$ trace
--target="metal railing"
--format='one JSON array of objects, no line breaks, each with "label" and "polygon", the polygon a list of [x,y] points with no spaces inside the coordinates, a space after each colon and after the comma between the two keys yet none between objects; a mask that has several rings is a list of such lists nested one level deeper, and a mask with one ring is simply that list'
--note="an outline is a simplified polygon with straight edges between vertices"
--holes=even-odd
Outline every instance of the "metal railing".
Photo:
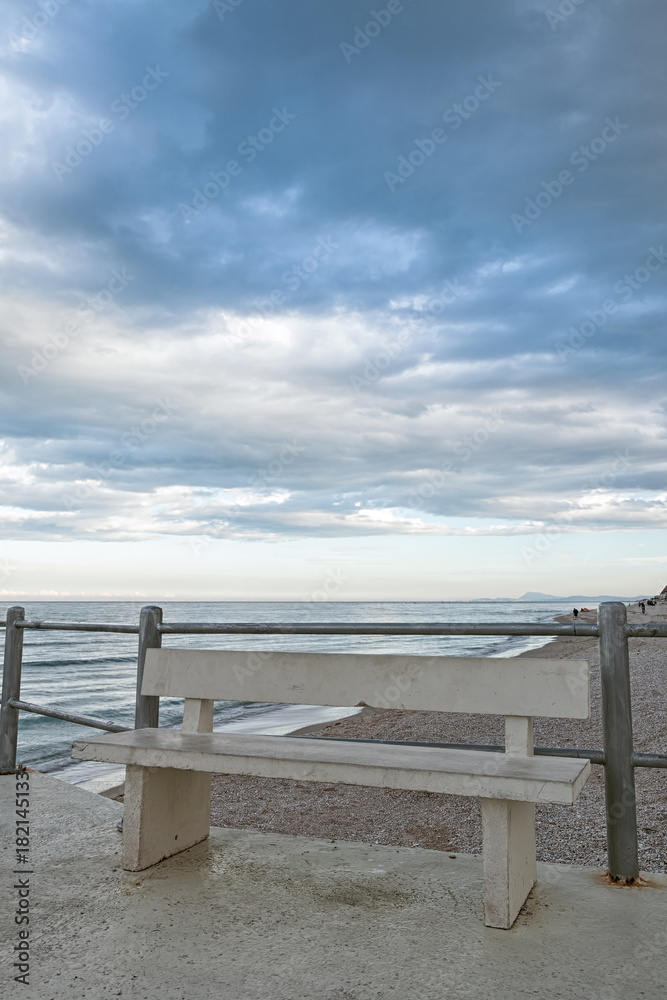
[{"label": "metal railing", "polygon": [[[599,639],[602,704],[603,749],[555,748],[535,747],[535,754],[586,758],[605,767],[605,794],[609,874],[615,881],[630,882],[639,877],[634,767],[667,768],[667,754],[633,752],[628,639],[636,637],[667,637],[667,625],[627,623],[627,609],[621,602],[600,603],[597,624],[579,622],[538,624],[504,623],[443,623],[164,623],[162,608],[150,605],[141,609],[139,625],[32,620],[25,620],[23,607],[11,607],[0,627],[6,628],[0,727],[0,773],[15,772],[19,713],[25,711],[113,732],[129,730],[127,725],[20,700],[23,640],[25,629],[137,634],[138,640],[135,728],[158,727],[160,698],[141,694],[146,650],[161,647],[163,634],[218,635],[356,635],[393,636],[495,636],[594,637]],[[364,741],[502,752],[503,746],[386,740]]]}]

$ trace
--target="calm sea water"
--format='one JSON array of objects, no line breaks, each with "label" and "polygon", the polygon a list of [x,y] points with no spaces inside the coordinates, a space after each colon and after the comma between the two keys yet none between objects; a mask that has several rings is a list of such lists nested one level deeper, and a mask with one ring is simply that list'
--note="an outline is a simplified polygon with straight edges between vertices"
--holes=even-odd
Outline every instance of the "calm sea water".
[{"label": "calm sea water", "polygon": [[[25,630],[22,693],[23,699],[133,725],[134,715],[137,635],[37,631]],[[432,622],[545,622],[572,609],[557,602],[431,603],[365,603],[173,602],[163,604],[165,622]],[[545,644],[542,638],[318,636],[172,636],[163,637],[163,645],[183,648],[274,649],[299,651],[364,652],[509,656]],[[82,727],[45,717],[21,712],[18,760],[46,771],[67,766],[72,741],[84,733]],[[25,605],[27,619],[138,623],[141,602],[36,602]],[[227,702],[216,702],[216,728],[245,716],[255,716],[270,707]],[[183,701],[161,698],[160,725],[171,726],[180,721]]]}]

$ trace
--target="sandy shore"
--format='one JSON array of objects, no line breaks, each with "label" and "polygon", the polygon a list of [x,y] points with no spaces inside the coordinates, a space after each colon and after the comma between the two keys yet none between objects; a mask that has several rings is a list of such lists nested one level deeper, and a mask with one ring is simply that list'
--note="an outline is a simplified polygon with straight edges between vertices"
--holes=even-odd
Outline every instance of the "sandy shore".
[{"label": "sandy shore", "polygon": [[[212,811],[214,825],[309,836],[428,848],[451,852],[479,853],[481,849],[480,813],[478,800],[437,794],[220,775],[213,778]],[[574,807],[544,806],[537,807],[538,860],[597,865],[606,865],[603,768],[593,765],[591,779]],[[309,731],[324,736],[490,743],[503,743],[503,718],[376,710],[320,727],[309,727]],[[630,642],[635,750],[667,753],[667,639],[637,639]],[[561,638],[525,655],[590,660],[592,709],[590,720],[535,719],[535,745],[601,748],[599,663],[596,639]],[[641,768],[636,771],[641,869],[651,872],[667,872],[667,771]],[[629,621],[667,620],[667,603],[641,614],[635,605],[629,611]],[[596,621],[595,613],[582,615],[580,621]]]}]

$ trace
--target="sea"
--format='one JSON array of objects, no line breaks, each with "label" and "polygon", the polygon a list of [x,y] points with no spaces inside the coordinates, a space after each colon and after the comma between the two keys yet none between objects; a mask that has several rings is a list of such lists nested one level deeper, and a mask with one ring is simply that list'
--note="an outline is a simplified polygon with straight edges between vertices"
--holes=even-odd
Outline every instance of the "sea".
[{"label": "sea", "polygon": [[[133,725],[136,678],[137,635],[106,633],[25,630],[21,698],[27,701]],[[323,622],[340,623],[371,622],[442,623],[520,622],[525,624],[552,621],[556,616],[571,612],[571,605],[559,602],[463,602],[163,602],[164,622],[273,623]],[[542,637],[337,636],[257,635],[164,635],[163,647],[334,652],[433,654],[508,657],[543,645],[550,640]],[[18,762],[97,792],[123,780],[123,771],[118,766],[70,760],[71,742],[86,732],[83,727],[52,718],[20,712]],[[306,726],[354,714],[358,709],[348,707],[292,706],[219,701],[215,703],[214,729],[282,735]],[[142,602],[83,601],[79,602],[26,602],[26,619],[56,621],[138,623]],[[183,700],[160,699],[160,726],[180,725]]]}]

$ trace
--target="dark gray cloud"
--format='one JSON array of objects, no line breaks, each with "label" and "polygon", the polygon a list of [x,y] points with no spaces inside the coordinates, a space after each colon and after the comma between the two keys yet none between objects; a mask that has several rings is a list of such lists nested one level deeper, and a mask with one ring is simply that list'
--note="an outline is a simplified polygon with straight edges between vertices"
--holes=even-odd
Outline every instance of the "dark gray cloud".
[{"label": "dark gray cloud", "polygon": [[273,535],[467,531],[528,533],[564,516],[569,529],[665,525],[665,247],[664,4],[586,1],[560,22],[548,2],[477,0],[455,6],[424,0],[375,7],[364,3],[246,0],[236,5],[71,0],[34,31],[36,5],[6,2],[0,213],[3,221],[3,488],[9,534],[48,537],[144,537],[156,534]]}]

